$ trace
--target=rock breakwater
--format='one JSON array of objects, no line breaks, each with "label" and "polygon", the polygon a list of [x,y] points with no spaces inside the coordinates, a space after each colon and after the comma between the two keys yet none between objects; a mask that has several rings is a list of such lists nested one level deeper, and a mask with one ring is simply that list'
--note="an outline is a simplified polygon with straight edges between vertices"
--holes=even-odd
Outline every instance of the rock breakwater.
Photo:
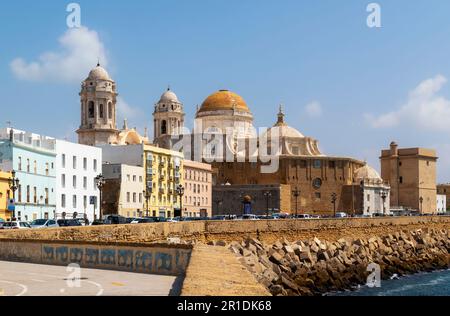
[{"label": "rock breakwater", "polygon": [[[324,241],[317,238],[293,242],[283,239],[271,244],[266,244],[255,238],[250,238],[241,242],[236,242],[226,245],[238,258],[238,259],[256,278],[262,284],[274,295],[290,296],[321,295],[327,292],[349,290],[358,285],[366,284],[370,272],[368,268],[370,264],[379,265],[382,279],[386,279],[396,274],[400,276],[418,272],[449,268],[450,232],[444,229],[429,229],[425,228],[412,231],[400,231],[387,235],[353,239],[345,238],[334,241]],[[225,246],[224,242],[211,242],[218,246]]]}]

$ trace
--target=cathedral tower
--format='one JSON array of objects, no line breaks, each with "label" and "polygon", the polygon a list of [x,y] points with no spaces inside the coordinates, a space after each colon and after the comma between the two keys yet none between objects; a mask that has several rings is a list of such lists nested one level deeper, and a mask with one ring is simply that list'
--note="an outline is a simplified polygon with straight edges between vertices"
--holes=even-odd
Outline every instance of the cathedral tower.
[{"label": "cathedral tower", "polygon": [[116,84],[110,77],[106,70],[99,65],[91,70],[87,79],[83,81],[80,94],[81,104],[81,123],[80,127],[77,131],[79,138],[79,143],[92,146],[117,143],[119,132],[116,126],[116,105],[117,101]]},{"label": "cathedral tower", "polygon": [[185,114],[183,109],[183,105],[178,99],[175,93],[168,89],[161,97],[159,101],[155,106],[155,109],[153,114],[154,122],[154,143],[164,148],[170,149],[172,144],[171,140],[173,135],[179,135],[183,133],[184,122]]}]

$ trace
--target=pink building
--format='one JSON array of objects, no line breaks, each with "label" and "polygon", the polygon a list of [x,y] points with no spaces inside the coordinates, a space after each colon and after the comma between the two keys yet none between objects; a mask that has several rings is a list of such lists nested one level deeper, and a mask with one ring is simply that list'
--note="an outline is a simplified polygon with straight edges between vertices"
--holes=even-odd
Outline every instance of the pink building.
[{"label": "pink building", "polygon": [[211,165],[193,161],[185,160],[184,163],[184,179],[185,193],[183,203],[183,217],[212,217],[212,169]]}]

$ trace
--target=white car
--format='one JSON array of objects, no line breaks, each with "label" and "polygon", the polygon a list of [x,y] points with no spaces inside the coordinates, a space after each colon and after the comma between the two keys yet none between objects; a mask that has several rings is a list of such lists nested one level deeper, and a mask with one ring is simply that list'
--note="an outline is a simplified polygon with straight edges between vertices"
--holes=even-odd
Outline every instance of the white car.
[{"label": "white car", "polygon": [[4,223],[3,224],[0,228],[1,229],[5,230],[14,229],[31,229],[31,227],[29,223],[28,222],[18,221],[13,221]]},{"label": "white car", "polygon": [[59,227],[55,220],[39,219],[37,219],[30,223],[31,228],[35,229],[48,228],[55,227]]},{"label": "white car", "polygon": [[247,214],[240,216],[239,219],[242,220],[258,220],[258,217],[256,215],[252,214]]},{"label": "white car", "polygon": [[340,213],[336,213],[336,218],[347,218],[348,216],[347,214],[343,212],[338,212]]}]

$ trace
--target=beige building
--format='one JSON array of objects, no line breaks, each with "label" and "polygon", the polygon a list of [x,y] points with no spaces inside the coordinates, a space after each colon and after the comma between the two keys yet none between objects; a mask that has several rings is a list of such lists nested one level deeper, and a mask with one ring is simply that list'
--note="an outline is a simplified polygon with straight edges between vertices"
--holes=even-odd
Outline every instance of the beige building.
[{"label": "beige building", "polygon": [[143,215],[144,205],[144,193],[145,189],[144,174],[144,167],[134,166],[122,164],[104,164],[102,169],[106,182],[104,189],[104,195],[103,197],[104,207],[103,211],[105,215],[114,214],[118,214],[125,217],[140,217]]},{"label": "beige building", "polygon": [[436,166],[437,158],[436,151],[431,149],[417,148],[413,148],[399,149],[396,143],[392,142],[389,150],[383,150],[381,156],[381,177],[391,185],[391,208],[405,208],[418,211],[424,213],[436,213],[436,208],[437,193],[436,186]]},{"label": "beige building", "polygon": [[183,203],[183,217],[212,217],[212,170],[211,165],[193,161],[185,160],[184,163],[184,179],[185,193]]}]

